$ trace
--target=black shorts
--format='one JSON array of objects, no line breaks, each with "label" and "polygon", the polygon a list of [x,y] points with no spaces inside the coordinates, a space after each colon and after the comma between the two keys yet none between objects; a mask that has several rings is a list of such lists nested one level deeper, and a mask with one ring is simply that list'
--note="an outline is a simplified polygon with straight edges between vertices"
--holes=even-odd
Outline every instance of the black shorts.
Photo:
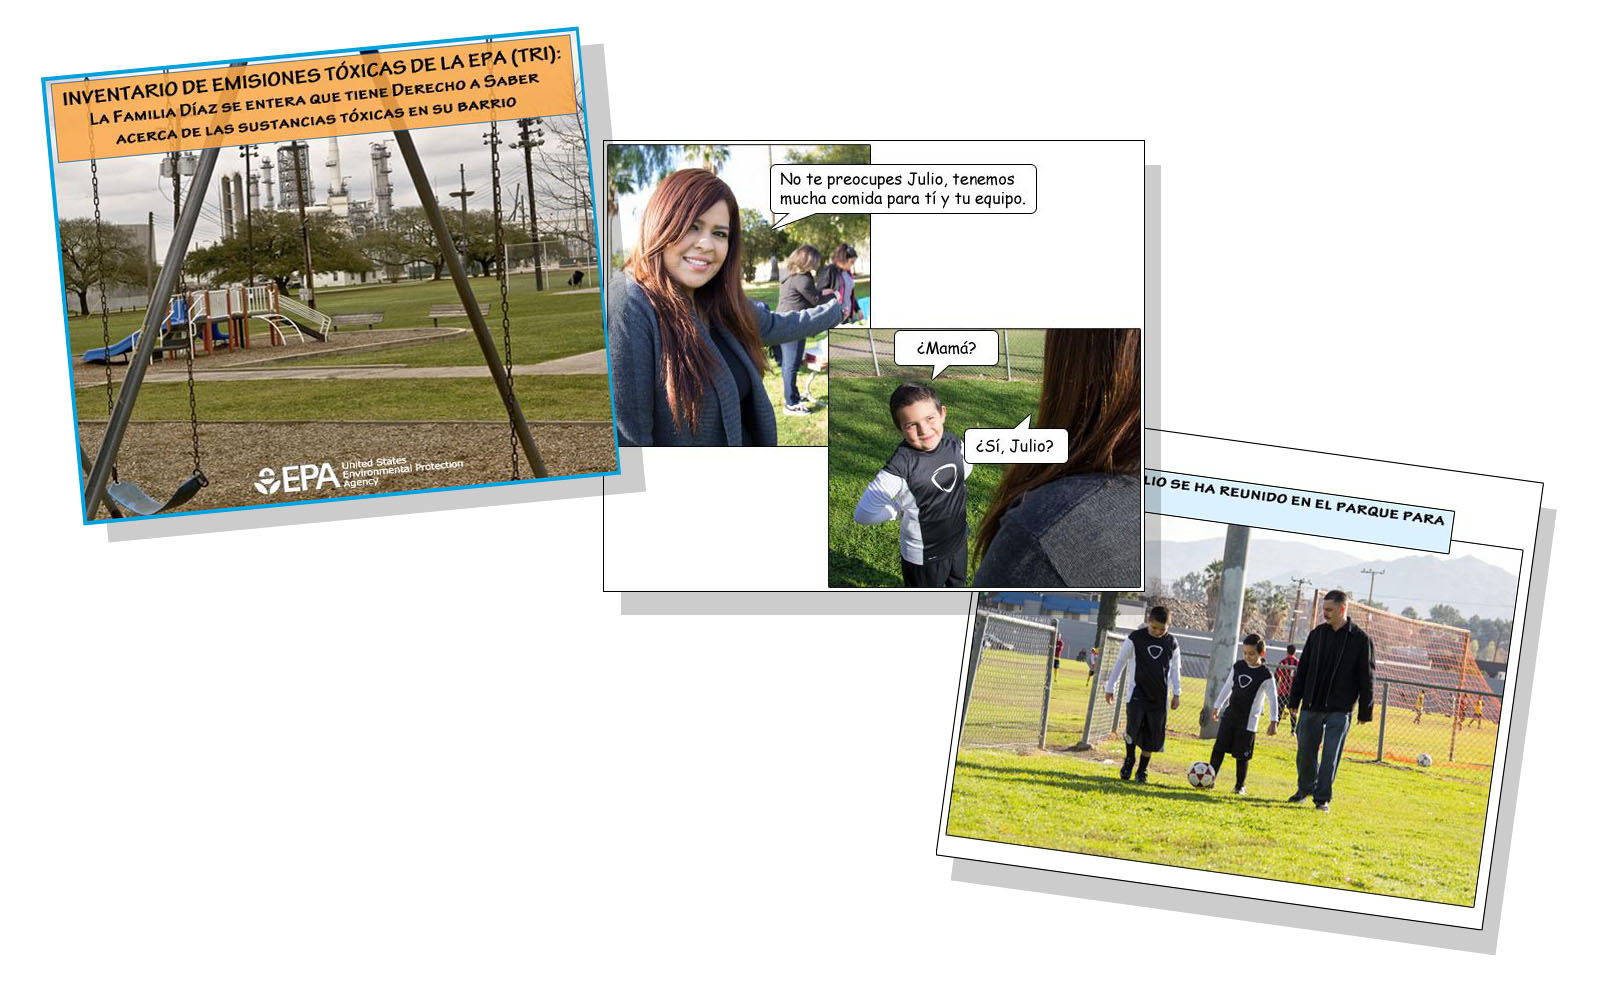
[{"label": "black shorts", "polygon": [[1152,702],[1136,697],[1126,703],[1125,741],[1135,744],[1141,751],[1149,753],[1162,752],[1164,748],[1167,708],[1166,702]]},{"label": "black shorts", "polygon": [[901,559],[903,580],[906,587],[929,588],[966,587],[967,546],[963,538],[959,549],[939,556],[925,557],[924,563],[919,565]]},{"label": "black shorts", "polygon": [[1247,728],[1245,719],[1232,717],[1225,713],[1216,736],[1215,748],[1240,760],[1252,759],[1256,733]]}]

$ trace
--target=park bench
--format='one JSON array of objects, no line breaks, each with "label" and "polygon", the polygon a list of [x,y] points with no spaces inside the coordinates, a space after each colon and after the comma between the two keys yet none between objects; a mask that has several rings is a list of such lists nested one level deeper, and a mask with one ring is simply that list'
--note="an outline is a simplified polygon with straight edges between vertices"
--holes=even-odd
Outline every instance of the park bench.
[{"label": "park bench", "polygon": [[[434,305],[430,307],[428,315],[436,328],[440,318],[463,318],[467,315],[465,307],[460,303],[451,303]],[[490,310],[484,309],[480,302],[480,308],[486,316]]]},{"label": "park bench", "polygon": [[332,324],[334,329],[344,326],[350,326],[363,324],[370,330],[375,324],[383,321],[384,313],[380,312],[337,314],[332,316]]}]

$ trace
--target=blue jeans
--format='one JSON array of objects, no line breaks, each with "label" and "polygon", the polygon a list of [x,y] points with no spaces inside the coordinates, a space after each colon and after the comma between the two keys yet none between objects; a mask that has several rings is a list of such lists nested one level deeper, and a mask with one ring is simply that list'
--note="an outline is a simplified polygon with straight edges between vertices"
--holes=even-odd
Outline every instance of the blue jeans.
[{"label": "blue jeans", "polygon": [[802,367],[805,350],[805,339],[780,343],[779,347],[783,387],[784,403],[789,406],[797,405],[802,401],[796,383],[798,370]]},{"label": "blue jeans", "polygon": [[[1297,728],[1298,743],[1297,760],[1298,783],[1297,794],[1310,795],[1316,803],[1331,802],[1333,785],[1342,753],[1342,749],[1350,724],[1350,713],[1325,712],[1305,710],[1300,713]],[[1321,749],[1320,763],[1318,757],[1319,745]]]}]

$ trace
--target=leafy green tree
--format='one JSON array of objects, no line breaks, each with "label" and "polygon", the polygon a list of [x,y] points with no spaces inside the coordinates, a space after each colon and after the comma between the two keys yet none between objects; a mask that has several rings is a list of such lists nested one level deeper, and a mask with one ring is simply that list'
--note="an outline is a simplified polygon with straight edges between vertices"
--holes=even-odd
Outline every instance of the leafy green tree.
[{"label": "leafy green tree", "polygon": [[1430,609],[1428,620],[1439,623],[1463,628],[1467,626],[1467,621],[1455,607],[1444,604],[1436,604]]},{"label": "leafy green tree", "polygon": [[769,259],[782,259],[796,247],[786,230],[774,230],[766,217],[759,210],[744,208],[740,210],[743,241],[743,264],[745,280],[753,280],[757,262]]},{"label": "leafy green tree", "polygon": [[103,258],[97,248],[94,219],[89,218],[60,220],[58,224],[63,280],[66,291],[77,298],[79,315],[89,315],[88,296],[90,289],[97,287],[103,278],[107,284],[142,284],[145,277],[145,259],[134,233],[120,226],[108,223],[102,226],[100,239],[104,252]]},{"label": "leafy green tree", "polygon": [[[184,268],[191,273],[222,282],[253,280],[259,275],[268,277],[282,290],[287,290],[293,277],[302,272],[304,261],[298,213],[259,210],[251,215],[253,238],[249,246],[243,227],[232,237],[211,246],[189,251]],[[373,269],[373,264],[362,252],[341,221],[331,216],[317,215],[306,218],[313,268],[321,272],[341,271],[366,272]],[[248,273],[251,262],[256,274]]]},{"label": "leafy green tree", "polygon": [[1402,610],[1401,614],[1403,617],[1415,619],[1420,617],[1419,613],[1414,606],[1408,606]]},{"label": "leafy green tree", "polygon": [[[839,245],[847,243],[863,251],[870,243],[870,214],[824,214],[811,216],[782,229],[788,235],[792,245],[809,243],[819,248],[825,264]],[[799,151],[789,150],[780,162],[800,164],[870,164],[870,146],[863,144],[822,145]]]}]

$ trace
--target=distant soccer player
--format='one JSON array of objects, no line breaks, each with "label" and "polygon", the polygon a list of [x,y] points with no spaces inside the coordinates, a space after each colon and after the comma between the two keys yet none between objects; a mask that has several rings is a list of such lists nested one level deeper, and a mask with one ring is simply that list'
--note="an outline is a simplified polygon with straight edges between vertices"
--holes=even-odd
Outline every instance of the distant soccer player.
[{"label": "distant soccer player", "polygon": [[1482,696],[1478,696],[1475,702],[1473,719],[1467,725],[1476,724],[1481,730],[1484,720],[1484,714],[1485,704]]},{"label": "distant soccer player", "polygon": [[1103,689],[1107,703],[1112,704],[1117,683],[1130,661],[1135,665],[1125,699],[1124,736],[1127,753],[1119,774],[1125,781],[1133,774],[1136,750],[1140,752],[1136,780],[1146,782],[1151,754],[1163,751],[1170,690],[1170,708],[1176,710],[1180,705],[1181,672],[1181,653],[1175,638],[1168,631],[1168,610],[1163,606],[1152,606],[1147,613],[1144,627],[1131,633],[1123,643],[1111,672],[1105,679]]},{"label": "distant soccer player", "polygon": [[1419,691],[1416,698],[1414,724],[1420,724],[1424,713],[1425,699],[1424,692]]},{"label": "distant soccer player", "polygon": [[[1288,711],[1287,706],[1288,695],[1292,684],[1294,671],[1298,667],[1299,661],[1296,656],[1296,646],[1292,643],[1287,645],[1287,655],[1279,661],[1276,677],[1277,700],[1280,707],[1276,719],[1281,722],[1284,713]],[[1291,718],[1291,732],[1294,733],[1293,722]]]},{"label": "distant soccer player", "polygon": [[1261,709],[1265,703],[1270,709],[1268,736],[1276,735],[1279,704],[1277,688],[1272,672],[1264,663],[1264,642],[1258,634],[1250,633],[1242,642],[1244,658],[1233,665],[1228,684],[1219,694],[1217,702],[1212,709],[1212,720],[1220,723],[1210,758],[1212,769],[1219,774],[1225,754],[1235,757],[1236,778],[1234,794],[1245,795],[1248,766],[1252,757]]},{"label": "distant soccer player", "polygon": [[1059,633],[1055,645],[1053,665],[1053,676],[1058,676],[1063,647],[1063,640]]}]

